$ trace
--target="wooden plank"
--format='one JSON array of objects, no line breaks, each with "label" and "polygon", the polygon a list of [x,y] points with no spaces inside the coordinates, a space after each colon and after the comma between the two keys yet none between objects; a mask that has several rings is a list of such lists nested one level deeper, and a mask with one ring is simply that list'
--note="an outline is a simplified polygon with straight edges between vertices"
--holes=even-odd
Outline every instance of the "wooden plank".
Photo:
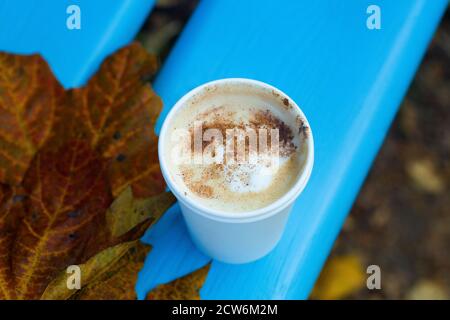
[{"label": "wooden plank", "polygon": [[[105,57],[132,40],[135,36],[154,4],[155,0],[62,0],[52,1],[30,0],[1,0],[0,5],[0,50],[9,52],[27,54],[37,52],[43,54],[49,63],[55,74],[65,87],[73,87],[81,85],[87,80],[98,67]],[[81,30],[69,30],[66,25],[67,15],[66,10],[69,5],[78,5],[81,10]]]},{"label": "wooden plank", "polygon": [[[155,87],[165,103],[165,113],[187,91],[204,82],[224,77],[246,77],[261,80],[277,86],[291,96],[302,108],[309,120],[314,134],[316,151],[315,167],[309,184],[295,206],[282,241],[272,253],[257,262],[245,265],[230,265],[214,262],[201,293],[202,298],[302,299],[307,297],[377,152],[443,12],[447,4],[447,0],[391,0],[315,1],[205,0],[199,5],[156,80]],[[141,273],[137,287],[139,297],[145,297],[145,291],[160,283],[166,282],[195,269],[208,262],[207,258],[195,250],[187,234],[178,209],[174,207],[149,234],[146,240],[155,246]],[[382,30],[368,30],[366,26],[366,9],[371,4],[380,5],[382,12]]]}]

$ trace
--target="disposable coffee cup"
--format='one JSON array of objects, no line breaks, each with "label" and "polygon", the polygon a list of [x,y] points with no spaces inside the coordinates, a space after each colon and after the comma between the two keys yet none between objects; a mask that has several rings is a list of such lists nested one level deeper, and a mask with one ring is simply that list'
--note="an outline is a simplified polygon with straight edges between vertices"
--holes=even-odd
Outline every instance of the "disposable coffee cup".
[{"label": "disposable coffee cup", "polygon": [[[281,238],[294,203],[305,187],[308,181],[312,170],[314,159],[314,150],[312,133],[308,122],[304,114],[294,101],[284,93],[275,87],[259,81],[240,78],[231,78],[213,81],[202,85],[194,89],[181,98],[173,107],[165,119],[160,133],[158,149],[161,169],[166,182],[168,186],[178,200],[186,224],[193,241],[201,251],[212,258],[223,262],[237,264],[250,262],[258,259],[266,255],[274,248]],[[206,92],[213,95],[216,89],[224,86],[228,88],[227,94],[233,94],[233,88],[240,88],[245,87],[250,95],[254,94],[263,97],[269,93],[278,98],[277,100],[271,99],[270,103],[279,102],[281,109],[288,101],[292,116],[301,119],[307,132],[303,139],[304,147],[304,159],[302,167],[295,181],[289,190],[276,200],[263,207],[249,211],[234,213],[209,207],[189,196],[185,193],[170,171],[167,158],[168,150],[172,145],[169,129],[173,120],[183,108],[189,108],[194,103],[196,98]]]}]

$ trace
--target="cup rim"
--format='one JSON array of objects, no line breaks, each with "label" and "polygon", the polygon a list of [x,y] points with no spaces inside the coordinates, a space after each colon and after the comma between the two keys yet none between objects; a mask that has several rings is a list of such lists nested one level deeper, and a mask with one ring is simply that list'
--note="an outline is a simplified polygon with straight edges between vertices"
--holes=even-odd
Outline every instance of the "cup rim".
[{"label": "cup rim", "polygon": [[[253,220],[259,220],[273,215],[279,212],[293,202],[304,189],[308,181],[312,171],[314,160],[314,144],[311,127],[305,115],[296,102],[285,93],[276,87],[260,81],[246,78],[225,78],[223,79],[213,80],[196,87],[181,97],[170,110],[164,120],[160,131],[158,143],[158,154],[161,170],[169,189],[173,192],[177,199],[197,213],[218,220],[224,220],[230,222],[239,222]],[[184,195],[180,188],[173,180],[164,158],[165,148],[163,141],[172,118],[176,115],[177,111],[193,96],[211,86],[217,85],[230,84],[228,83],[239,84],[249,84],[257,88],[261,88],[271,90],[283,97],[288,98],[298,114],[309,128],[309,133],[306,139],[309,147],[305,164],[301,175],[295,183],[283,196],[263,207],[253,210],[234,213],[229,211],[214,209],[194,201],[193,199]]]}]

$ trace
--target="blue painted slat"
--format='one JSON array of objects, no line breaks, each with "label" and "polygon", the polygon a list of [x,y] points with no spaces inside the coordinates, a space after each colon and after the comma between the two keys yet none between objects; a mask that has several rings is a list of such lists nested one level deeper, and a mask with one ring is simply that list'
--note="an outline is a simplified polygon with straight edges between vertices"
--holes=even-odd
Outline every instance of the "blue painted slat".
[{"label": "blue painted slat", "polygon": [[[201,293],[202,298],[294,298],[306,298],[324,262],[405,93],[429,41],[447,4],[447,0],[362,0],[344,1],[338,0],[318,1],[204,0],[200,4],[157,78],[155,88],[165,103],[164,115],[186,91],[204,82],[225,77],[247,77],[265,81],[278,87],[296,100],[308,118],[314,133],[316,152],[315,166],[309,184],[294,207],[286,232],[277,248],[265,258],[251,264],[236,266],[214,262]],[[161,220],[146,239],[154,248],[139,279],[137,288],[140,297],[144,296],[144,290],[182,275],[208,261],[193,248],[176,207]],[[380,5],[382,12],[382,30],[370,31],[366,28],[366,8],[373,3]]]},{"label": "blue painted slat", "polygon": [[[98,67],[105,57],[133,39],[154,4],[155,0],[44,0],[1,0],[0,5],[0,50],[17,53],[27,54],[37,52],[41,53],[46,58],[57,77],[65,87],[75,87],[83,84]],[[72,4],[80,6],[81,12],[81,30],[69,30],[66,26],[67,13],[66,8]]]},{"label": "blue painted slat", "polygon": [[164,243],[165,245],[160,245],[154,246],[147,257],[145,264],[139,275],[140,280],[136,285],[136,291],[139,299],[145,299],[147,292],[158,285],[169,282],[174,279],[174,275],[182,275],[187,274],[194,270],[198,269],[208,263],[210,259],[197,250],[186,233],[185,225],[180,214],[180,209],[177,203],[164,214],[163,218],[158,223],[157,228],[151,228],[144,237],[143,241],[150,244],[157,243]]}]

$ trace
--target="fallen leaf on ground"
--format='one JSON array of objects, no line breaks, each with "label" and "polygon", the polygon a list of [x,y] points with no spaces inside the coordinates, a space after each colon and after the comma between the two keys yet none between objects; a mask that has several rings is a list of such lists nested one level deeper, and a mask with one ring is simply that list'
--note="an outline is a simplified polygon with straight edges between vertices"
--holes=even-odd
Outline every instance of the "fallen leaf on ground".
[{"label": "fallen leaf on ground", "polygon": [[415,284],[411,290],[406,294],[406,299],[411,300],[448,300],[450,296],[442,286],[438,283],[434,281],[430,280],[421,280]]},{"label": "fallen leaf on ground", "polygon": [[344,298],[363,287],[365,283],[365,274],[359,257],[355,255],[347,255],[345,256],[338,256],[330,258],[326,263],[319,277],[311,294],[311,299],[330,300],[335,300]]},{"label": "fallen leaf on ground", "polygon": [[417,187],[425,191],[430,193],[437,194],[442,193],[445,189],[445,183],[443,179],[435,167],[432,161],[424,159],[418,159],[408,163],[406,168],[409,176]]}]

